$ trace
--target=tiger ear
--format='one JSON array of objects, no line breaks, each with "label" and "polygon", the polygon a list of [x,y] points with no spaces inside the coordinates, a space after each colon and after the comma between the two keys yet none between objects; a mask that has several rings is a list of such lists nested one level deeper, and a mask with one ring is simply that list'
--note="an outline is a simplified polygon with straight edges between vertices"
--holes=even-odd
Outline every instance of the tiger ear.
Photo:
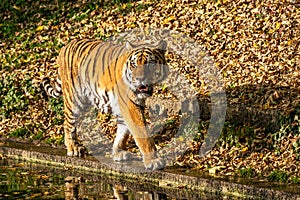
[{"label": "tiger ear", "polygon": [[162,50],[166,50],[167,44],[167,42],[163,40],[160,40],[160,42],[159,40],[155,46],[157,46],[157,48]]},{"label": "tiger ear", "polygon": [[163,40],[158,41],[155,45],[155,46],[157,49],[158,50],[163,53],[167,52],[166,51],[167,46],[167,42]]},{"label": "tiger ear", "polygon": [[127,41],[125,45],[125,48],[129,51],[137,47],[131,43],[128,41]]}]

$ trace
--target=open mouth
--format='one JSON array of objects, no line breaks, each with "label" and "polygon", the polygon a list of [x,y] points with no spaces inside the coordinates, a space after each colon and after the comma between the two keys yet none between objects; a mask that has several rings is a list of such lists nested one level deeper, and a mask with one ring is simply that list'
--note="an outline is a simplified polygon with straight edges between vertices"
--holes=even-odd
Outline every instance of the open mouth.
[{"label": "open mouth", "polygon": [[142,86],[137,87],[136,91],[138,92],[136,93],[142,93],[150,95],[152,95],[153,91],[153,90],[152,86],[140,85]]}]

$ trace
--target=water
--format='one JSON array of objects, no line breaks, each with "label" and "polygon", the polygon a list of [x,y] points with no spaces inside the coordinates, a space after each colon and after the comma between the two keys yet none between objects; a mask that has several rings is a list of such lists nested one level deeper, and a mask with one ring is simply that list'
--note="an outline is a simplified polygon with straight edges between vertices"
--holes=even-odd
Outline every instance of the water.
[{"label": "water", "polygon": [[[183,186],[171,186],[165,185],[161,187],[152,183],[142,182],[137,179],[124,179],[116,177],[110,174],[106,175],[102,174],[84,171],[74,170],[70,168],[61,168],[33,163],[28,162],[24,162],[8,159],[2,159],[2,161],[0,156],[0,199],[66,199],[70,200],[81,199],[96,199],[141,200],[177,200],[186,199],[190,200],[209,199],[248,199],[250,198],[239,193],[234,196],[223,195],[217,190],[213,193],[194,191],[187,189]],[[285,184],[278,187],[269,183],[262,183],[253,185],[275,188],[298,194],[300,187]],[[270,194],[262,194],[256,193],[260,196],[252,196],[251,199],[264,199],[268,196],[270,200],[275,196]],[[276,198],[284,197],[277,193]],[[293,198],[284,198],[287,199],[294,199],[295,196],[289,196]]]},{"label": "water", "polygon": [[10,160],[1,160],[0,175],[0,199],[31,199],[48,197],[59,198],[63,199],[64,195],[64,177],[59,174],[51,173],[46,171],[40,170],[30,170],[26,164],[14,162]]},{"label": "water", "polygon": [[103,175],[89,174],[77,172],[71,169],[64,169],[31,163],[14,161],[9,159],[0,160],[0,199],[118,199],[122,200],[129,199],[149,200],[172,199],[223,199],[224,197],[218,197],[211,194],[196,194],[183,188],[163,189],[157,186],[139,182],[139,180],[124,180]]}]

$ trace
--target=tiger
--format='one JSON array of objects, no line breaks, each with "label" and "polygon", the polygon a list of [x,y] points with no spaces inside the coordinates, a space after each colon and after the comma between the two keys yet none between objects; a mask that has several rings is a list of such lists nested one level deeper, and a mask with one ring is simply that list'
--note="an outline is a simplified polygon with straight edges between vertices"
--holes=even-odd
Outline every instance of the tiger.
[{"label": "tiger", "polygon": [[117,119],[117,127],[116,136],[113,143],[112,152],[114,162],[115,161],[129,160],[130,154],[126,149],[126,142],[131,134],[143,157],[143,163],[145,168],[151,170],[162,169],[165,165],[165,161],[157,155],[156,147],[153,139],[150,135],[146,124],[145,113],[145,100],[153,94],[153,88],[155,84],[160,83],[168,77],[169,71],[165,56],[167,44],[163,39],[153,44],[145,42],[118,44],[112,41],[103,41],[92,39],[79,39],[72,41],[61,49],[57,59],[58,69],[58,76],[54,86],[51,82],[49,77],[45,77],[42,81],[42,85],[49,96],[56,98],[62,95],[64,100],[64,141],[67,151],[67,156],[82,156],[79,149],[75,123],[83,110],[95,107],[99,112],[113,114]]}]

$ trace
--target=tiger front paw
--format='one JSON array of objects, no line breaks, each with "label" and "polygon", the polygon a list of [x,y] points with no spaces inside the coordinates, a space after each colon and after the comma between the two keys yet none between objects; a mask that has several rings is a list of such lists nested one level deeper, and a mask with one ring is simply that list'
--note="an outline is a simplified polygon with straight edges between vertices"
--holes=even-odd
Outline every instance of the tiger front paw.
[{"label": "tiger front paw", "polygon": [[124,150],[120,150],[113,153],[113,160],[116,161],[121,162],[119,161],[124,161],[128,160],[132,157],[131,153]]},{"label": "tiger front paw", "polygon": [[82,157],[84,154],[85,148],[81,146],[77,146],[79,145],[74,143],[74,142],[70,142],[66,144],[67,150],[67,155],[73,157]]},{"label": "tiger front paw", "polygon": [[157,170],[161,169],[165,167],[166,163],[162,158],[157,157],[155,152],[151,153],[145,154],[143,156],[143,162],[146,169],[151,170]]},{"label": "tiger front paw", "polygon": [[67,150],[67,155],[73,157],[78,157],[80,153],[79,152],[77,147],[75,148],[74,148],[71,150]]}]

